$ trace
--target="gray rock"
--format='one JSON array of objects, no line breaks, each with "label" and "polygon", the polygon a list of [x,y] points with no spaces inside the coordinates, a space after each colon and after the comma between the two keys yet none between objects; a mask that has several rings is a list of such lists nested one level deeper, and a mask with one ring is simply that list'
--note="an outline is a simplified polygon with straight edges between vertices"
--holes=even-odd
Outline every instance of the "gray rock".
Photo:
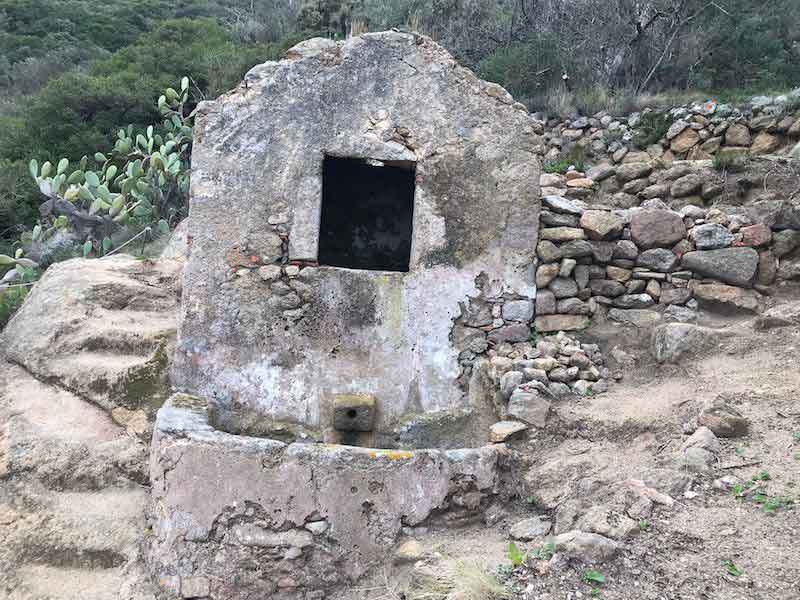
[{"label": "gray rock", "polygon": [[562,253],[558,246],[552,242],[544,239],[537,244],[537,256],[545,263],[550,263],[558,261],[562,258]]},{"label": "gray rock", "polygon": [[578,530],[574,530],[555,536],[552,540],[557,552],[564,553],[567,557],[589,563],[603,563],[613,558],[619,551],[621,547],[619,543],[599,534],[582,532]]},{"label": "gray rock", "polygon": [[625,286],[621,283],[616,281],[603,279],[593,279],[588,282],[593,295],[604,296],[612,298],[625,294],[626,290]]},{"label": "gray rock", "polygon": [[538,290],[537,293],[535,302],[537,315],[550,315],[556,313],[556,299],[554,294],[548,290]]},{"label": "gray rock", "polygon": [[507,413],[509,417],[539,428],[545,427],[551,401],[536,391],[527,391],[519,387],[511,396],[507,408]]},{"label": "gray rock", "polygon": [[536,331],[544,333],[563,331],[571,331],[584,329],[590,326],[591,322],[588,317],[580,315],[547,315],[537,316],[534,323]]},{"label": "gray rock", "polygon": [[528,429],[528,425],[517,421],[501,421],[494,424],[490,427],[490,441],[495,443],[504,442],[515,435]]},{"label": "gray rock", "polygon": [[529,325],[521,323],[508,325],[489,332],[489,340],[495,344],[504,342],[513,343],[528,341],[530,337],[530,329]]},{"label": "gray rock", "polygon": [[588,265],[576,265],[575,270],[574,268],[573,276],[578,286],[579,291],[585,289],[588,285],[589,280],[590,276],[590,270]]},{"label": "gray rock", "polygon": [[[110,411],[118,407],[134,411],[161,404],[171,393],[167,355],[176,335],[180,276],[183,260],[140,261],[126,254],[118,254],[101,259],[74,259],[52,264],[31,290],[24,303],[2,332],[0,344],[5,356],[42,380],[57,381],[62,387]],[[118,355],[118,359],[98,362],[98,352]],[[148,392],[130,391],[135,381],[141,381]]]},{"label": "gray rock", "polygon": [[630,309],[626,310],[615,308],[608,310],[608,316],[609,320],[641,328],[650,327],[660,322],[662,317],[658,312],[652,310],[638,309]]},{"label": "gray rock", "polygon": [[609,211],[587,210],[582,215],[580,221],[580,227],[584,229],[591,240],[606,240],[616,238],[621,234],[624,224],[624,220],[619,216]]},{"label": "gray rock", "polygon": [[549,285],[549,289],[555,296],[558,299],[576,296],[578,293],[577,283],[573,279],[569,278],[557,277]]},{"label": "gray rock", "polygon": [[682,451],[692,447],[699,447],[714,453],[719,453],[721,450],[721,444],[712,430],[705,426],[701,426],[682,444],[681,449]]},{"label": "gray rock", "polygon": [[675,465],[679,468],[694,473],[705,473],[710,472],[717,459],[714,453],[701,447],[691,447],[684,450],[679,451],[675,458]]},{"label": "gray rock", "polygon": [[522,372],[518,371],[509,371],[502,375],[500,382],[500,392],[504,400],[508,400],[519,385],[523,382],[524,376]]},{"label": "gray rock", "polygon": [[502,318],[509,321],[515,321],[526,322],[532,320],[534,309],[533,301],[525,299],[526,300],[519,300],[509,301],[504,304],[502,310]]},{"label": "gray rock", "polygon": [[661,293],[659,300],[659,304],[685,304],[692,296],[692,292],[687,288],[677,287],[671,288],[662,286]]},{"label": "gray rock", "polygon": [[567,398],[573,394],[569,386],[564,383],[558,382],[551,382],[547,387],[551,394],[555,397],[559,399]]},{"label": "gray rock", "polygon": [[636,262],[637,266],[646,268],[665,273],[673,270],[677,265],[679,261],[679,257],[670,250],[662,248],[653,248],[642,252],[638,257]]},{"label": "gray rock", "polygon": [[592,243],[585,240],[575,240],[562,244],[560,248],[562,256],[568,258],[579,258],[592,255],[593,251]]},{"label": "gray rock", "polygon": [[615,245],[612,255],[615,259],[636,260],[639,251],[635,243],[629,240],[619,240]]},{"label": "gray rock", "polygon": [[572,200],[560,196],[550,195],[542,197],[542,204],[553,212],[580,216],[583,212],[583,208]]},{"label": "gray rock", "polygon": [[682,357],[694,355],[702,351],[716,341],[717,334],[714,330],[687,323],[668,323],[657,327],[653,333],[651,343],[651,352],[658,362],[663,363],[678,362]]},{"label": "gray rock", "polygon": [[685,237],[686,233],[686,228],[681,215],[673,211],[654,209],[635,210],[631,218],[631,239],[640,249],[648,249],[656,247],[670,247]]},{"label": "gray rock", "polygon": [[706,427],[713,432],[716,436],[725,438],[740,437],[747,435],[749,428],[749,421],[739,411],[729,404],[723,396],[719,396],[706,404],[698,417],[698,423]]},{"label": "gray rock", "polygon": [[705,250],[718,249],[728,247],[733,243],[735,236],[725,227],[716,223],[707,223],[694,227],[690,232],[690,238],[695,244],[698,250]]},{"label": "gray rock", "polygon": [[800,246],[800,231],[789,229],[778,231],[773,233],[773,245],[772,250],[777,258],[781,258],[794,250]]},{"label": "gray rock", "polygon": [[650,295],[642,293],[643,294],[627,294],[614,298],[613,303],[614,307],[629,309],[644,309],[656,303]]},{"label": "gray rock", "polygon": [[564,258],[561,262],[559,270],[559,276],[566,278],[570,277],[576,264],[576,260],[569,258]]},{"label": "gray rock", "polygon": [[595,261],[604,264],[610,262],[612,259],[613,252],[615,247],[615,243],[606,241],[591,241],[590,244],[592,248],[592,255]]},{"label": "gray rock", "polygon": [[511,527],[510,531],[510,535],[513,539],[521,541],[530,541],[547,535],[550,531],[552,525],[550,521],[543,517],[537,516],[520,521]]},{"label": "gray rock", "polygon": [[587,303],[577,298],[566,298],[568,299],[561,300],[557,302],[556,312],[560,314],[573,315],[587,315],[592,314]]},{"label": "gray rock", "polygon": [[562,367],[557,367],[549,372],[548,375],[549,379],[554,382],[567,383],[574,381],[577,377],[579,370],[577,367],[564,368]]},{"label": "gray rock", "polygon": [[616,169],[613,165],[605,164],[599,164],[591,168],[587,173],[587,177],[598,182],[602,181],[616,174]]},{"label": "gray rock", "polygon": [[652,167],[650,163],[642,162],[635,163],[633,162],[620,165],[616,170],[616,178],[622,183],[646,177],[652,172]]},{"label": "gray rock", "polygon": [[679,119],[671,124],[671,125],[667,131],[666,135],[666,139],[671,140],[677,136],[685,130],[690,125],[685,120]]},{"label": "gray rock", "polygon": [[540,214],[540,220],[542,224],[551,227],[579,227],[579,217],[576,215],[564,214],[543,210]]},{"label": "gray rock", "polygon": [[689,252],[682,257],[681,266],[703,276],[714,278],[733,285],[744,286],[750,286],[755,278],[759,261],[758,252],[752,248],[741,247]]},{"label": "gray rock", "polygon": [[585,239],[586,235],[582,228],[562,227],[552,227],[548,228],[542,228],[540,231],[540,239],[556,242],[566,242]]},{"label": "gray rock", "polygon": [[692,195],[699,191],[701,188],[703,183],[701,178],[698,174],[692,173],[684,176],[674,181],[670,188],[671,195],[675,198],[680,198]]},{"label": "gray rock", "polygon": [[696,322],[698,318],[697,312],[686,307],[672,304],[664,310],[663,316],[664,320],[682,323],[687,323]]}]

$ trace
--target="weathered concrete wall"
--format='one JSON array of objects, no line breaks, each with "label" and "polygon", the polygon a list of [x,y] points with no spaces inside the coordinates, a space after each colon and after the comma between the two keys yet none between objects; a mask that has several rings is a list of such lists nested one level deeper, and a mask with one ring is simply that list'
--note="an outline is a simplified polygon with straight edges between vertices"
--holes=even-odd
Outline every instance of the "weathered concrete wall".
[{"label": "weathered concrete wall", "polygon": [[341,446],[292,444],[219,432],[210,425],[204,401],[177,394],[159,411],[151,453],[152,508],[150,516],[152,532],[147,551],[150,569],[165,590],[186,598],[198,596],[228,600],[257,597],[294,599],[324,597],[305,594],[352,582],[372,566],[383,563],[392,552],[403,526],[413,527],[445,520],[451,524],[480,514],[503,489],[509,452],[502,444],[467,450],[384,451]]},{"label": "weathered concrete wall", "polygon": [[[453,322],[467,298],[490,295],[494,302],[534,298],[535,245],[538,232],[538,161],[534,153],[535,137],[528,114],[499,86],[480,81],[429,38],[388,32],[368,34],[340,43],[315,38],[293,48],[285,61],[265,63],[252,69],[239,89],[199,108],[194,149],[189,232],[192,250],[185,273],[183,308],[174,376],[179,388],[214,400],[242,418],[239,429],[271,434],[272,422],[293,424],[314,435],[330,427],[332,394],[367,393],[378,397],[377,429],[387,433],[402,416],[469,409],[458,348],[453,345]],[[404,273],[365,271],[316,266],[322,179],[322,161],[325,154],[417,163],[410,272]],[[505,325],[496,319],[482,333]],[[225,425],[236,430],[236,417]]]}]

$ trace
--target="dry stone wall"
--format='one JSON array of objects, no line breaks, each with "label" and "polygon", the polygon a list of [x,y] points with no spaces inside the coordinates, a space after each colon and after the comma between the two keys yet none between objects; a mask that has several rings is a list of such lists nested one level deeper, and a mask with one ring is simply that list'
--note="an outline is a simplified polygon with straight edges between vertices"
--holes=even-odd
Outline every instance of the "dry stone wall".
[{"label": "dry stone wall", "polygon": [[[660,159],[668,162],[681,159],[708,160],[716,156],[759,155],[776,153],[800,155],[800,87],[784,95],[754,97],[748,103],[738,107],[713,101],[692,103],[662,111],[648,109],[625,116],[614,116],[605,111],[599,112],[590,117],[583,116],[567,120],[553,119],[547,120],[540,113],[533,116],[540,118],[539,131],[544,139],[538,150],[546,161],[554,161],[576,146],[583,149],[588,157],[597,161],[605,159],[614,164]],[[654,121],[668,126],[664,134],[653,139]]]},{"label": "dry stone wall", "polygon": [[[547,195],[542,198],[540,238],[536,251],[540,262],[536,275],[537,292],[535,328],[542,333],[581,329],[589,325],[589,318],[601,312],[613,320],[640,325],[650,324],[662,318],[658,312],[646,309],[686,306],[691,310],[701,303],[732,309],[756,312],[762,304],[763,296],[779,277],[788,278],[791,274],[779,271],[779,261],[800,246],[800,232],[790,227],[792,218],[774,221],[771,226],[745,213],[730,213],[689,203],[676,211],[658,198],[645,200],[641,206],[625,209],[596,205],[558,195]],[[624,179],[635,170],[644,177],[652,170],[648,163],[631,163],[622,169]],[[699,189],[705,184],[702,178],[690,172],[672,181],[672,189],[682,180],[693,176]],[[684,172],[682,166],[656,176],[662,180]],[[550,175],[544,175],[542,184],[558,184]],[[670,316],[680,316],[683,309],[670,308]],[[569,172],[560,182],[569,185]]]}]

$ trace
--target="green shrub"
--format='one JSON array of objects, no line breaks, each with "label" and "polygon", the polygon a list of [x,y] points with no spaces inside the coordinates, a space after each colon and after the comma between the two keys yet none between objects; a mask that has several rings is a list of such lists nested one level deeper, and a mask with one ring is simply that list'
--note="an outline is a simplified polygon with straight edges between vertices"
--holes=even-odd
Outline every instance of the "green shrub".
[{"label": "green shrub", "polygon": [[534,109],[549,108],[541,106],[541,99],[557,89],[560,85],[561,69],[565,67],[557,55],[556,45],[550,36],[542,35],[526,41],[503,45],[479,62],[477,71],[482,78],[501,84],[519,101],[527,104]]},{"label": "green shrub", "polygon": [[29,291],[29,287],[21,287],[11,287],[4,289],[0,289],[0,330],[4,327],[18,309],[22,304]]},{"label": "green shrub", "polygon": [[636,128],[632,141],[639,149],[645,149],[652,144],[656,143],[664,137],[672,124],[672,119],[667,113],[651,112],[642,114],[639,124]]},{"label": "green shrub", "polygon": [[563,152],[556,160],[547,160],[544,162],[543,169],[546,173],[557,173],[562,174],[567,172],[571,166],[580,172],[585,170],[586,151],[584,147],[575,145],[566,152]]}]

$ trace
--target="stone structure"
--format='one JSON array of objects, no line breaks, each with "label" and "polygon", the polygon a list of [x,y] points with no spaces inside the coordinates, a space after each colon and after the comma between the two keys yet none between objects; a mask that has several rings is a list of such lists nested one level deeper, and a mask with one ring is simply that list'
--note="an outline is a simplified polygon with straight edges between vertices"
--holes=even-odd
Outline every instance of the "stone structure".
[{"label": "stone structure", "polygon": [[718,190],[706,201],[710,202],[723,192],[716,182],[717,175],[701,163],[681,161],[665,169],[655,169],[651,163],[630,163],[610,168],[601,181],[614,177],[621,183],[638,179],[649,189],[672,195],[669,205],[659,197],[636,198],[642,204],[627,208],[614,208],[603,202],[609,198],[595,186],[596,180],[589,176],[591,194],[584,200],[569,198],[569,182],[585,177],[570,170],[566,175],[542,174],[541,186],[553,195],[542,196],[540,240],[537,247],[539,265],[536,278],[537,292],[535,328],[542,334],[587,328],[590,318],[607,316],[610,320],[639,327],[653,326],[665,317],[676,320],[697,318],[682,308],[703,305],[717,310],[759,312],[772,286],[793,278],[793,253],[800,245],[800,211],[796,205],[782,199],[762,200],[745,207],[705,207],[703,197],[674,197],[676,188],[687,185]]},{"label": "stone structure", "polygon": [[404,528],[452,525],[475,518],[511,486],[506,481],[509,451],[503,444],[458,450],[379,450],[335,445],[296,443],[227,434],[211,426],[203,400],[178,394],[160,410],[154,434],[151,473],[154,527],[148,542],[149,567],[169,597],[227,600],[250,598],[292,599],[324,598],[326,591],[354,582],[371,567],[384,563]]},{"label": "stone structure", "polygon": [[[533,315],[535,250],[538,228],[538,159],[533,151],[537,140],[529,114],[500,87],[478,79],[431,40],[414,35],[389,32],[366,34],[343,43],[314,38],[289,50],[288,59],[254,67],[236,91],[199,107],[194,150],[189,231],[191,251],[185,274],[182,315],[174,375],[178,388],[210,400],[214,425],[231,432],[393,447],[399,426],[418,431],[438,416],[457,420],[482,408],[469,403],[469,361],[489,340],[527,337]],[[353,394],[373,397],[372,431],[347,440],[333,428],[336,397]],[[463,439],[420,434],[428,446],[464,443]],[[480,298],[480,314],[467,314],[471,298]]]},{"label": "stone structure", "polygon": [[476,518],[507,490],[508,452],[503,444],[478,447],[490,440],[490,424],[507,415],[496,399],[496,385],[474,367],[491,346],[529,341],[535,301],[535,246],[539,224],[539,167],[531,118],[501,87],[481,81],[428,38],[389,32],[368,34],[341,43],[315,38],[290,49],[287,59],[254,67],[237,90],[198,109],[188,234],[191,249],[185,271],[174,379],[181,390],[159,412],[152,445],[149,566],[168,597],[313,599],[349,582],[386,560],[403,529]]},{"label": "stone structure", "polygon": [[[542,134],[543,142],[536,150],[546,161],[554,161],[575,151],[575,147],[593,161],[620,164],[653,160],[660,160],[668,163],[674,160],[708,160],[715,158],[726,162],[736,157],[772,154],[800,157],[800,87],[782,95],[772,97],[758,96],[739,106],[722,104],[714,100],[693,103],[662,110],[649,108],[624,116],[602,111],[590,116],[581,116],[565,120],[553,118],[537,113],[536,131]],[[663,122],[663,135],[654,139],[654,122]]]}]

